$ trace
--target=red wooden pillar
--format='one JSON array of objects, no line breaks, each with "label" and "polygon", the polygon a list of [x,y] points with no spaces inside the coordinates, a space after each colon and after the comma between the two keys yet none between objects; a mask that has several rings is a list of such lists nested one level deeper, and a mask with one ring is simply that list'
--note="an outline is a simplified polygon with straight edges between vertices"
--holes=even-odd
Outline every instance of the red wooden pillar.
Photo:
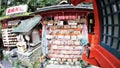
[{"label": "red wooden pillar", "polygon": [[99,8],[98,8],[96,0],[92,0],[94,11],[95,24],[94,30],[95,36],[93,37],[94,39],[94,43],[95,45],[99,45],[100,43],[100,21]]}]

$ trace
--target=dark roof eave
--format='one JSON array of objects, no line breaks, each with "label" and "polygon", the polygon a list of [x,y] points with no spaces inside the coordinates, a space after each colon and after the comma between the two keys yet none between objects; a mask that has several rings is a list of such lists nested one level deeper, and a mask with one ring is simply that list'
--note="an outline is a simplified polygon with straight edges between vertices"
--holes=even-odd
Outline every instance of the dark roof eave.
[{"label": "dark roof eave", "polygon": [[76,7],[72,5],[68,4],[63,4],[65,5],[56,5],[45,7],[41,8],[38,10],[32,13],[32,14],[36,14],[36,13],[48,11],[53,10],[66,9],[82,9],[93,10],[93,8],[88,8],[76,6]]}]

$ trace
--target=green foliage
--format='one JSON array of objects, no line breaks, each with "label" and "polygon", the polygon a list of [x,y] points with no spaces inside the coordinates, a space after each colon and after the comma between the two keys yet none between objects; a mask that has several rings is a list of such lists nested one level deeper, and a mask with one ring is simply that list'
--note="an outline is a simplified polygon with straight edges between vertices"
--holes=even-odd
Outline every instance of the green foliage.
[{"label": "green foliage", "polygon": [[0,22],[0,39],[2,35],[1,36],[2,24]]},{"label": "green foliage", "polygon": [[1,4],[0,15],[1,16],[5,16],[5,12],[8,7],[20,5],[25,4],[29,5],[28,6],[28,12],[34,12],[37,8],[41,8],[47,6],[49,6],[57,4],[61,1],[63,0],[2,0]]},{"label": "green foliage", "polygon": [[41,6],[39,6],[37,7],[42,7],[54,5],[60,2],[62,0],[48,0],[50,1],[46,0],[38,0],[37,4]]}]

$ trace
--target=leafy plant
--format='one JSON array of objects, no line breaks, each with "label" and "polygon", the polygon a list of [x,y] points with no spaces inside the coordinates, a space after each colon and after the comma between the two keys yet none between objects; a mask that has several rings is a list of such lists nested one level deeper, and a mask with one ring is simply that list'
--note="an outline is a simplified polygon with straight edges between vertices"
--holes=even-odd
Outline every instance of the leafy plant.
[{"label": "leafy plant", "polygon": [[5,12],[8,7],[22,5],[23,4],[27,4],[28,6],[28,12],[33,12],[38,8],[42,8],[42,7],[54,5],[60,2],[62,0],[1,0],[0,5],[1,9],[0,7],[0,16],[5,16]]}]

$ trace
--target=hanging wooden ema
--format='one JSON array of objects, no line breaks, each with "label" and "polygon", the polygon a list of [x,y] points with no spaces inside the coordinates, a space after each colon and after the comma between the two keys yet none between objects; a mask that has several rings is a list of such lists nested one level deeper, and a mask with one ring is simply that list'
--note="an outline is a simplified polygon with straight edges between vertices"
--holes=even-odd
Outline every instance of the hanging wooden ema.
[{"label": "hanging wooden ema", "polygon": [[73,16],[69,16],[67,15],[65,16],[55,16],[54,19],[57,20],[65,20],[76,19],[78,17],[74,15]]}]

